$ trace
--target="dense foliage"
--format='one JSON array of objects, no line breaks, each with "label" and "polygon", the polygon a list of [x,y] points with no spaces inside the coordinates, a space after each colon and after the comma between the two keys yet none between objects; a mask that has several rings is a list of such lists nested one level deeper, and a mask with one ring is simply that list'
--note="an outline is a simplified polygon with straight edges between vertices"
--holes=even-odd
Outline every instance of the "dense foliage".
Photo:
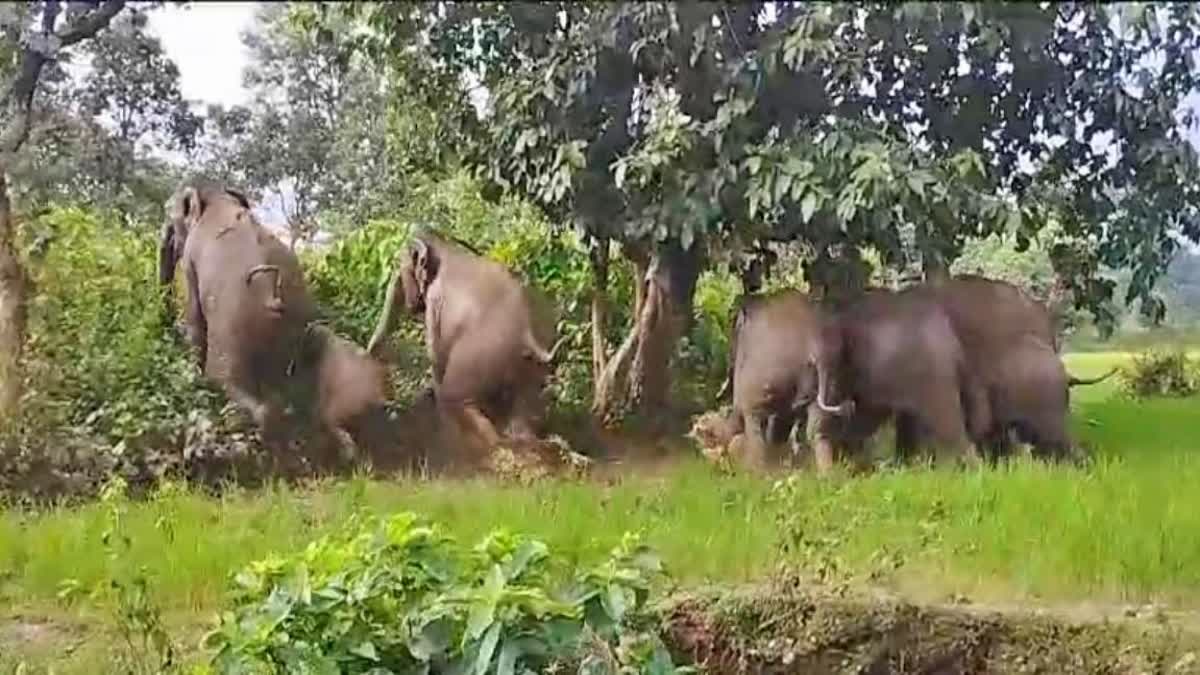
[{"label": "dense foliage", "polygon": [[349,523],[342,533],[315,541],[300,553],[258,561],[237,575],[232,610],[222,615],[220,627],[204,641],[215,652],[212,663],[217,673],[295,672],[384,673],[443,672],[508,675],[577,665],[578,673],[679,672],[644,614],[651,586],[663,572],[659,560],[634,537],[627,537],[606,562],[573,572],[541,542],[498,530],[470,550],[464,550],[438,527],[406,512],[383,519]]}]

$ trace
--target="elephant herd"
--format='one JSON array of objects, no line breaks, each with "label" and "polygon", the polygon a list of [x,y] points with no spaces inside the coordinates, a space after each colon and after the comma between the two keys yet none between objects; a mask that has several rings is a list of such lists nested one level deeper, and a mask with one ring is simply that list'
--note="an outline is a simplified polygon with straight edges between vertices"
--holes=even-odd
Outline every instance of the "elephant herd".
[{"label": "elephant herd", "polygon": [[168,315],[174,314],[172,289],[177,268],[183,268],[185,299],[183,334],[193,349],[201,372],[253,418],[267,447],[279,458],[301,428],[335,439],[334,450],[343,447],[342,434],[371,454],[392,451],[393,435],[386,406],[387,376],[379,357],[399,310],[424,317],[426,346],[433,369],[433,395],[440,417],[467,435],[462,440],[493,446],[501,439],[497,426],[516,439],[536,435],[543,416],[542,389],[561,343],[547,349],[554,327],[539,318],[533,296],[511,272],[461,243],[424,230],[414,236],[389,283],[382,317],[366,351],[322,324],[321,313],[308,288],[297,256],[253,217],[248,199],[238,191],[222,185],[198,182],[182,185],[168,201],[159,254],[159,269]]},{"label": "elephant herd", "polygon": [[769,450],[784,441],[800,420],[808,421],[817,470],[828,470],[838,449],[852,459],[861,458],[863,443],[889,419],[895,422],[897,458],[906,459],[918,448],[932,449],[938,457],[977,463],[981,449],[993,460],[1008,453],[1013,432],[1039,455],[1063,459],[1073,454],[1067,419],[1070,387],[1106,380],[1115,370],[1088,381],[1068,375],[1060,359],[1053,321],[1047,308],[1011,284],[973,275],[962,275],[937,283],[918,284],[901,290],[873,289],[838,307],[815,302],[799,291],[787,290],[743,299],[734,322],[730,371],[720,396],[733,394],[729,432],[740,441],[740,455],[749,466],[762,467],[774,459]]},{"label": "elephant herd", "polygon": [[[159,254],[160,284],[165,287],[165,310],[172,316],[176,270],[182,266],[185,290],[184,323],[178,332],[192,347],[201,372],[253,418],[267,447],[279,458],[303,428],[331,439],[338,455],[348,440],[373,456],[395,450],[394,423],[387,410],[387,373],[383,362],[384,344],[402,312],[423,320],[426,351],[432,366],[432,396],[442,428],[458,433],[458,446],[485,452],[504,440],[536,439],[544,423],[543,390],[561,347],[541,298],[524,286],[512,272],[461,242],[424,228],[414,235],[391,274],[379,322],[365,350],[325,326],[295,253],[253,218],[249,201],[241,192],[216,183],[184,183],[168,201]],[[919,447],[976,460],[976,446],[996,457],[1007,453],[1010,431],[1042,453],[1062,456],[1071,449],[1065,421],[1070,386],[1092,382],[1069,377],[1061,363],[1049,311],[1012,285],[975,276],[961,276],[937,285],[919,285],[898,291],[875,289],[836,309],[792,289],[742,300],[734,321],[729,375],[722,392],[732,394],[731,432],[740,436],[747,463],[758,468],[770,463],[770,450],[805,420],[812,427],[817,467],[830,467],[836,449],[857,457],[863,442],[888,420],[895,420],[898,456],[906,457]]]}]

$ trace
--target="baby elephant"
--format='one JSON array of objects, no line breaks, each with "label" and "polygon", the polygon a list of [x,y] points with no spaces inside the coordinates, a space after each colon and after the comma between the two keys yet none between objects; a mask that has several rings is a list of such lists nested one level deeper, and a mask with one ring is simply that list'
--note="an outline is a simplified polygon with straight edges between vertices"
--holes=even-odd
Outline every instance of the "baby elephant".
[{"label": "baby elephant", "polygon": [[336,334],[324,325],[314,324],[309,327],[302,355],[298,362],[293,385],[299,401],[316,420],[321,432],[338,439],[338,445],[347,450],[338,432],[345,432],[357,447],[372,457],[392,450],[392,437],[387,410],[387,378],[385,368],[358,345]]}]

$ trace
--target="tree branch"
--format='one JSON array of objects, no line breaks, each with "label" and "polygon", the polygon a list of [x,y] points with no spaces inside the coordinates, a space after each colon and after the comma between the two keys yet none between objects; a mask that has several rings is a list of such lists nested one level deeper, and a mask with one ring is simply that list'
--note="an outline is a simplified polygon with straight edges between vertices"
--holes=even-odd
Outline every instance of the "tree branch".
[{"label": "tree branch", "polygon": [[100,30],[107,26],[110,21],[123,9],[126,4],[125,0],[107,0],[97,9],[87,14],[74,24],[66,26],[57,36],[61,43],[61,47],[66,47],[93,36]]}]

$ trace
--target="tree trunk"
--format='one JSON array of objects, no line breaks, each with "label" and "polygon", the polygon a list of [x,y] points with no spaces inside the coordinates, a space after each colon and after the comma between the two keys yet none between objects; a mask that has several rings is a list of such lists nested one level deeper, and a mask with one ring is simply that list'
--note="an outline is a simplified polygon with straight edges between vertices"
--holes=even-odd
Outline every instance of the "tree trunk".
[{"label": "tree trunk", "polygon": [[[668,405],[671,379],[670,367],[677,342],[689,325],[695,285],[699,272],[699,255],[695,248],[685,251],[677,246],[662,247],[649,257],[645,270],[638,278],[637,304],[632,329],[597,380],[592,413],[604,423],[612,423],[624,409],[647,416],[659,413]],[[635,257],[635,265],[641,272],[642,266]]]},{"label": "tree trunk", "polygon": [[609,274],[609,251],[610,245],[608,239],[599,239],[594,241],[589,252],[593,278],[593,285],[591,303],[592,363],[593,382],[599,382],[607,359],[604,331],[607,320],[607,297]]},{"label": "tree trunk", "polygon": [[[48,54],[24,45],[13,77],[0,92],[0,112],[4,121],[0,131],[0,424],[6,425],[18,411],[23,385],[21,366],[26,324],[26,298],[28,291],[28,278],[16,249],[16,228],[7,184],[8,168],[29,135],[33,99],[44,65],[55,53]],[[124,0],[107,0],[98,6],[69,20],[66,26],[54,30],[62,6],[56,2],[41,3],[40,37],[56,39],[59,51],[91,37],[107,25],[125,5]]]},{"label": "tree trunk", "polygon": [[26,300],[27,276],[16,249],[14,221],[8,191],[6,166],[0,165],[0,425],[7,426],[7,422],[17,413],[22,390],[21,360],[24,342],[26,321]]}]

